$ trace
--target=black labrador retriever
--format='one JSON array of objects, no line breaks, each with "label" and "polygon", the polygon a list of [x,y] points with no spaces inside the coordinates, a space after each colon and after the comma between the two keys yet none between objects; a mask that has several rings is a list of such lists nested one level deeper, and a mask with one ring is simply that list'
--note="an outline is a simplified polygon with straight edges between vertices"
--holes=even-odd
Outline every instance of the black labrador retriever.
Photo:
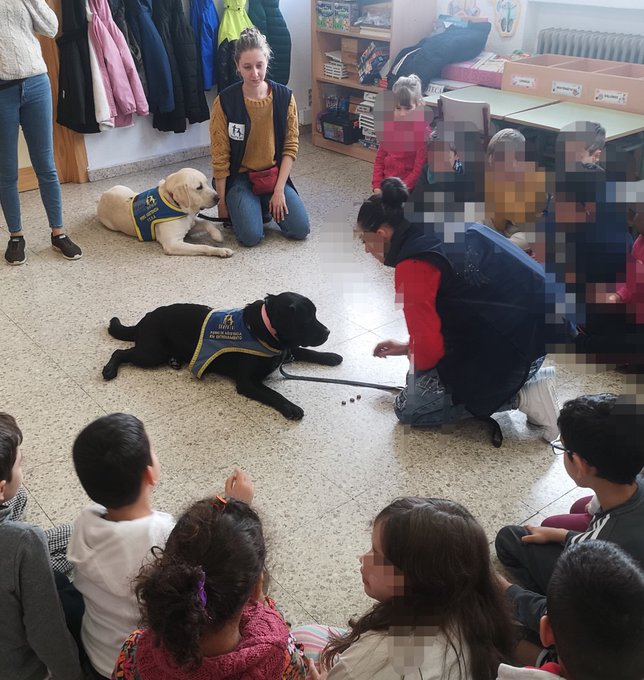
[{"label": "black labrador retriever", "polygon": [[304,416],[304,410],[262,383],[288,357],[327,366],[336,366],[342,362],[342,356],[334,353],[314,351],[305,347],[322,345],[328,338],[329,330],[316,319],[316,307],[311,300],[297,293],[285,292],[278,295],[269,295],[263,300],[258,300],[239,310],[213,310],[207,306],[194,304],[175,304],[158,308],[147,314],[134,326],[123,326],[117,317],[111,319],[108,331],[116,339],[135,341],[135,346],[129,349],[115,351],[101,373],[106,380],[116,378],[121,363],[129,363],[145,368],[168,364],[178,369],[187,362],[198,377],[211,372],[231,377],[235,380],[238,393],[272,407],[289,419],[299,420]]}]

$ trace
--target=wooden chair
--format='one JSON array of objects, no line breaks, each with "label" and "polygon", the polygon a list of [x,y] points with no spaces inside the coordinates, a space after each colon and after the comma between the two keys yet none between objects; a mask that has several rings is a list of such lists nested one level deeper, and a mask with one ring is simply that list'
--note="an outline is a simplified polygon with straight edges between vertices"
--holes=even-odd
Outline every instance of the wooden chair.
[{"label": "wooden chair", "polygon": [[438,101],[438,118],[450,122],[468,122],[473,124],[481,131],[483,148],[486,149],[490,139],[490,130],[491,126],[490,111],[490,107],[487,102],[477,101],[468,101],[452,99],[448,95],[442,94]]}]

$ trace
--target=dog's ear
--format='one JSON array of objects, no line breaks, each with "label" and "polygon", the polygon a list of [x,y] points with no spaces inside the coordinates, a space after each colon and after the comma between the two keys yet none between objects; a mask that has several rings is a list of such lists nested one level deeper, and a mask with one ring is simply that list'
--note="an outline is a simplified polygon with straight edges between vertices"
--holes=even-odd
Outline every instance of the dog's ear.
[{"label": "dog's ear", "polygon": [[175,187],[173,191],[173,195],[175,203],[183,210],[189,211],[191,208],[191,200],[189,187],[187,183],[182,183]]}]

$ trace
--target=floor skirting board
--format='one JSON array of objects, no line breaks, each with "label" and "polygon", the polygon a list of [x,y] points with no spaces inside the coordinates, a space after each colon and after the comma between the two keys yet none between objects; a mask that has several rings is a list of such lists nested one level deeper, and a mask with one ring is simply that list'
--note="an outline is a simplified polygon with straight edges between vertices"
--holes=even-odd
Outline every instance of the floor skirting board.
[{"label": "floor skirting board", "polygon": [[154,157],[128,163],[101,168],[92,169],[88,170],[88,179],[91,182],[143,171],[151,168],[163,166],[181,161],[204,157],[210,154],[210,146],[200,146]]}]

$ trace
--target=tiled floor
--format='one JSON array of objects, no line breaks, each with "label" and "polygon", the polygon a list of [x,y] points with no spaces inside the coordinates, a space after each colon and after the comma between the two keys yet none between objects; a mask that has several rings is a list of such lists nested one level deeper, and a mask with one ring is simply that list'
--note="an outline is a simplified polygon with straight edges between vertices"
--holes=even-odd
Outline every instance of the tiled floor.
[{"label": "tiled floor", "polygon": [[[257,249],[241,249],[228,231],[224,238],[236,254],[229,260],[201,257],[166,257],[157,244],[142,244],[101,227],[94,215],[100,193],[117,182],[145,190],[179,165],[97,183],[63,186],[68,233],[83,246],[84,259],[69,263],[52,251],[38,192],[22,194],[29,260],[21,267],[0,266],[0,409],[16,415],[24,431],[25,484],[30,494],[29,519],[44,526],[72,520],[88,500],[76,480],[71,461],[71,444],[76,433],[96,416],[118,410],[134,413],[143,420],[161,460],[163,478],[156,495],[158,508],[176,513],[190,500],[221,489],[227,473],[237,464],[249,470],[256,481],[257,499],[269,539],[274,595],[296,623],[314,620],[340,624],[369,605],[361,587],[356,556],[367,547],[370,520],[395,496],[407,494],[443,495],[464,503],[482,522],[491,540],[499,526],[560,511],[581,495],[523,415],[516,412],[499,416],[506,437],[502,449],[494,449],[478,423],[466,422],[456,432],[408,431],[396,422],[389,393],[340,386],[287,382],[275,375],[270,383],[304,408],[306,415],[300,423],[287,421],[275,411],[237,395],[228,380],[211,376],[199,383],[185,370],[124,368],[116,381],[104,383],[101,368],[120,343],[107,335],[106,325],[113,314],[130,324],[158,305],[181,301],[237,307],[272,292],[295,290],[314,299],[322,321],[332,329],[328,346],[343,354],[345,362],[338,368],[297,367],[300,372],[401,385],[407,368],[405,358],[374,359],[370,352],[379,338],[406,336],[401,311],[393,306],[392,270],[385,269],[352,242],[351,227],[359,202],[369,190],[371,165],[314,148],[304,136],[293,178],[310,212],[314,232],[308,241],[296,244],[271,233]],[[562,400],[584,392],[623,389],[622,378],[611,371],[587,376],[579,367],[558,366],[558,385]],[[208,158],[186,163],[208,173]],[[359,392],[362,399],[348,403]]]}]

